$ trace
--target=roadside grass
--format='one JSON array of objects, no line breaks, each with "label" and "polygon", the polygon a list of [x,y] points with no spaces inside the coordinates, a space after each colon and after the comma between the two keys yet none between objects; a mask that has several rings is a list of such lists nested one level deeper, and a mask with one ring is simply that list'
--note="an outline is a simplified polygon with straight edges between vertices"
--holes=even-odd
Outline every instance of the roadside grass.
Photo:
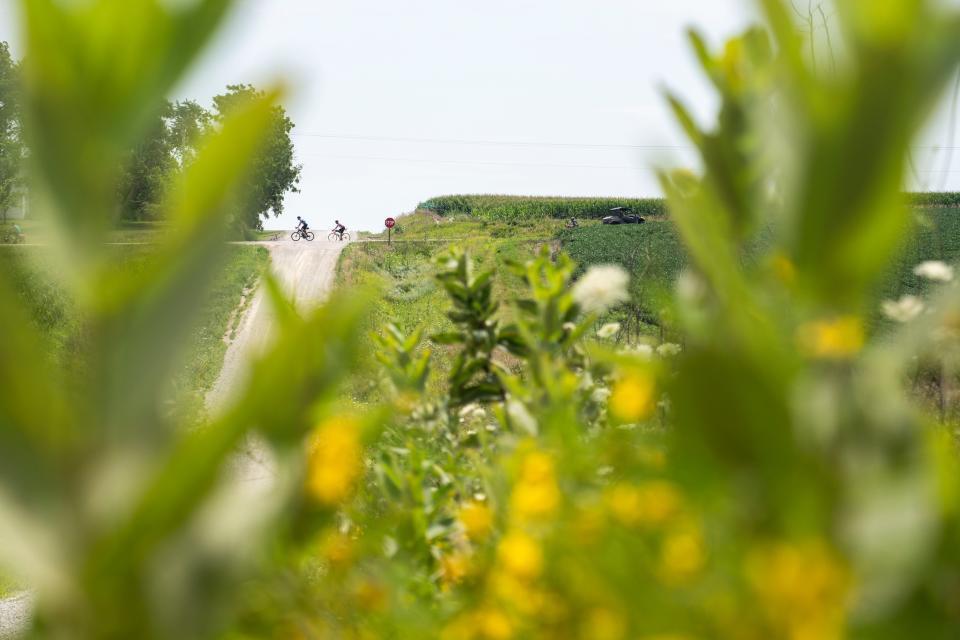
[{"label": "roadside grass", "polygon": [[[514,299],[522,288],[522,280],[504,267],[506,260],[523,261],[532,257],[542,244],[549,244],[562,224],[552,220],[534,220],[527,224],[488,222],[463,216],[438,224],[428,215],[418,213],[398,218],[399,233],[394,235],[395,242],[390,246],[384,242],[354,243],[344,249],[337,267],[339,287],[371,289],[379,294],[367,320],[366,335],[387,323],[394,323],[407,335],[421,328],[425,337],[453,328],[443,311],[447,308],[447,296],[434,280],[435,258],[454,243],[470,251],[478,270],[494,269],[494,291],[500,300]],[[380,365],[371,355],[363,363],[360,371],[348,387],[355,401],[368,402],[381,396]],[[453,362],[455,350],[449,347],[429,346],[433,353],[430,377],[427,384],[428,396],[435,397],[441,393]],[[513,318],[513,308],[503,304],[497,316],[505,322]],[[368,353],[376,352],[371,342]]]},{"label": "roadside grass", "polygon": [[[214,383],[222,365],[227,346],[222,337],[229,331],[234,312],[269,260],[269,253],[265,247],[232,245],[228,249],[228,259],[200,314],[183,362],[173,382],[172,397],[177,399],[177,412],[194,418],[202,415],[204,396]],[[30,247],[10,247],[0,251],[0,270],[6,272],[16,291],[23,299],[34,323],[45,338],[51,358],[62,367],[74,367],[82,360],[84,327],[75,305],[66,292],[56,284],[56,263],[46,248]],[[117,269],[136,271],[145,267],[151,256],[151,248],[143,246],[111,246],[104,249],[109,251]]]},{"label": "roadside grass", "polygon": [[263,241],[282,240],[288,237],[292,231],[291,230],[275,229],[270,230],[263,230],[255,231],[254,234],[256,240]]},{"label": "roadside grass", "polygon": [[[158,240],[160,235],[165,232],[167,225],[161,221],[122,221],[106,235],[109,243],[149,244]],[[9,221],[7,225],[0,224],[0,228],[12,227],[13,222],[18,223],[23,231],[28,244],[44,244],[50,241],[50,226],[43,221],[34,219]],[[250,240],[266,241],[275,239],[280,240],[289,237],[291,230],[277,229],[273,230],[250,231]]]},{"label": "roadside grass", "polygon": [[[155,241],[168,228],[164,222],[145,221],[141,222],[133,221],[121,221],[107,234],[107,241],[111,243],[128,243],[137,244],[144,243],[148,244]],[[45,244],[51,240],[51,228],[45,221],[33,219],[9,221],[7,226],[11,226],[15,222],[22,228],[27,244]]]},{"label": "roadside grass", "polygon": [[0,573],[0,598],[5,597],[17,591],[21,588],[14,579],[1,572]]},{"label": "roadside grass", "polygon": [[[369,318],[369,331],[391,321],[407,334],[423,327],[425,336],[448,329],[451,325],[442,313],[444,296],[433,280],[433,258],[445,250],[448,242],[468,248],[480,269],[495,269],[494,292],[501,301],[515,298],[522,282],[504,266],[508,260],[522,261],[535,254],[539,247],[548,242],[553,250],[564,249],[578,264],[578,275],[595,264],[620,264],[631,274],[631,302],[603,317],[600,322],[619,321],[623,327],[620,339],[660,342],[678,339],[662,315],[673,286],[688,260],[676,229],[669,220],[650,220],[644,225],[605,226],[596,221],[582,221],[578,229],[565,229],[564,221],[545,218],[505,222],[491,221],[460,214],[442,217],[423,211],[399,217],[393,235],[394,243],[354,243],[345,249],[338,267],[339,281],[347,287],[369,287],[381,293]],[[946,208],[916,209],[917,230],[903,246],[903,252],[879,287],[871,308],[866,310],[870,326],[881,332],[890,324],[880,313],[879,302],[909,294],[921,295],[929,285],[913,274],[913,266],[925,260],[940,259],[950,262],[960,259],[960,210]],[[350,390],[359,402],[379,394],[378,365],[371,357]],[[444,347],[433,347],[432,373],[427,386],[432,395],[440,391],[442,381],[452,365],[453,352]],[[763,255],[767,247],[762,242],[748,251],[747,262]],[[504,304],[498,316],[505,321],[512,320],[512,306]],[[366,235],[372,240],[386,239],[386,233]]]},{"label": "roadside grass", "polygon": [[[563,221],[546,218],[533,218],[525,220],[514,220],[507,222],[490,221],[464,214],[441,216],[422,210],[396,218],[397,224],[392,231],[392,238],[398,241],[421,240],[435,241],[447,239],[454,240],[480,235],[495,238],[521,237],[530,238],[551,238],[563,225]],[[377,233],[363,234],[364,239],[387,240],[387,231]]]},{"label": "roadside grass", "polygon": [[244,309],[248,305],[259,276],[269,263],[269,252],[265,247],[233,245],[229,249],[229,259],[211,290],[206,304],[202,310],[189,347],[187,359],[175,380],[175,397],[183,398],[182,407],[192,415],[199,415],[203,410],[205,395],[213,386],[222,368],[227,348],[224,336],[236,330],[236,325]]}]

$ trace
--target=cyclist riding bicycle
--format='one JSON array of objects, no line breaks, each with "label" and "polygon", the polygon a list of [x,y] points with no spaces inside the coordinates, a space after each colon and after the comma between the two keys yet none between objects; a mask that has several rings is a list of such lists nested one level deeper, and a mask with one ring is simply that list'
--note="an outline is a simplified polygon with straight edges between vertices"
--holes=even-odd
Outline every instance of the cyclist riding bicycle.
[{"label": "cyclist riding bicycle", "polygon": [[305,235],[309,227],[306,221],[299,216],[297,216],[298,221],[297,227],[297,231],[299,231],[301,235]]},{"label": "cyclist riding bicycle", "polygon": [[335,220],[335,225],[332,232],[339,234],[338,235],[342,241],[343,234],[346,230],[346,228],[339,220]]}]

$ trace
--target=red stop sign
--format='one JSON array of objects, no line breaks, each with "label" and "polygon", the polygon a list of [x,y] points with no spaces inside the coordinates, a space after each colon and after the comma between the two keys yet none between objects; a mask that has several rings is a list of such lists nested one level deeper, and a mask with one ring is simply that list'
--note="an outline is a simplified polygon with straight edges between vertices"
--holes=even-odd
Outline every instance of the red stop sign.
[{"label": "red stop sign", "polygon": [[392,229],[395,226],[396,222],[394,218],[390,217],[388,217],[385,221],[385,225],[388,229]]}]

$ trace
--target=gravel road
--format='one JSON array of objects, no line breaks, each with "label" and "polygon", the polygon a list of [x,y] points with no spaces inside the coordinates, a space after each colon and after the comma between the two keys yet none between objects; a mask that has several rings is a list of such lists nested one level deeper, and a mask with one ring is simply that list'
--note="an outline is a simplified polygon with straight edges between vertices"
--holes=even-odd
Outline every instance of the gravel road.
[{"label": "gravel road", "polygon": [[[270,250],[273,271],[287,294],[292,298],[299,309],[304,310],[321,303],[332,286],[338,258],[345,244],[320,241],[308,242],[295,242],[287,241],[259,243]],[[236,336],[230,343],[220,375],[206,399],[207,408],[213,412],[229,403],[232,394],[242,387],[248,373],[250,359],[268,345],[273,327],[272,309],[263,290],[258,290],[251,301],[239,325]]]}]

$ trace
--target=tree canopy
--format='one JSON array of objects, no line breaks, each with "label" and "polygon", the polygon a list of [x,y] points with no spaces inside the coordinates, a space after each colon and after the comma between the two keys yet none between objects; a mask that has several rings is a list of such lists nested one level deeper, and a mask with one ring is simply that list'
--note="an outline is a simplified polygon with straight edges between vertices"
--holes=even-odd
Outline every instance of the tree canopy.
[{"label": "tree canopy", "polygon": [[[237,198],[239,220],[248,228],[261,228],[263,219],[272,215],[279,216],[283,211],[284,197],[287,192],[297,193],[302,167],[295,163],[293,143],[290,135],[295,125],[282,106],[275,106],[270,121],[271,130],[259,154],[253,161],[251,174],[242,191]],[[215,118],[219,123],[241,104],[262,97],[263,93],[251,85],[228,85],[226,93],[215,97],[213,101],[216,112]]]},{"label": "tree canopy", "polygon": [[131,151],[125,171],[118,186],[122,219],[142,221],[156,219],[158,207],[164,195],[169,178],[177,167],[173,153],[173,140],[168,123],[173,107],[167,104],[151,125],[142,141]]},{"label": "tree canopy", "polygon": [[21,167],[24,150],[21,135],[19,93],[19,65],[13,58],[6,42],[0,42],[0,214],[4,219],[22,179]]},{"label": "tree canopy", "polygon": [[[142,138],[124,159],[124,169],[117,185],[118,217],[123,220],[145,221],[158,219],[160,205],[172,178],[191,164],[205,135],[222,126],[227,116],[239,106],[264,95],[252,85],[239,84],[226,86],[226,92],[213,98],[212,110],[193,100],[164,102]],[[286,193],[297,192],[302,167],[295,162],[291,132],[295,126],[282,106],[273,108],[269,124],[270,134],[254,159],[250,173],[233,198],[233,218],[239,230],[262,228],[263,219],[282,214]],[[0,41],[0,215],[5,216],[23,179],[22,164],[26,149],[22,136],[19,97],[20,73],[19,64],[12,56],[7,43]]]}]

